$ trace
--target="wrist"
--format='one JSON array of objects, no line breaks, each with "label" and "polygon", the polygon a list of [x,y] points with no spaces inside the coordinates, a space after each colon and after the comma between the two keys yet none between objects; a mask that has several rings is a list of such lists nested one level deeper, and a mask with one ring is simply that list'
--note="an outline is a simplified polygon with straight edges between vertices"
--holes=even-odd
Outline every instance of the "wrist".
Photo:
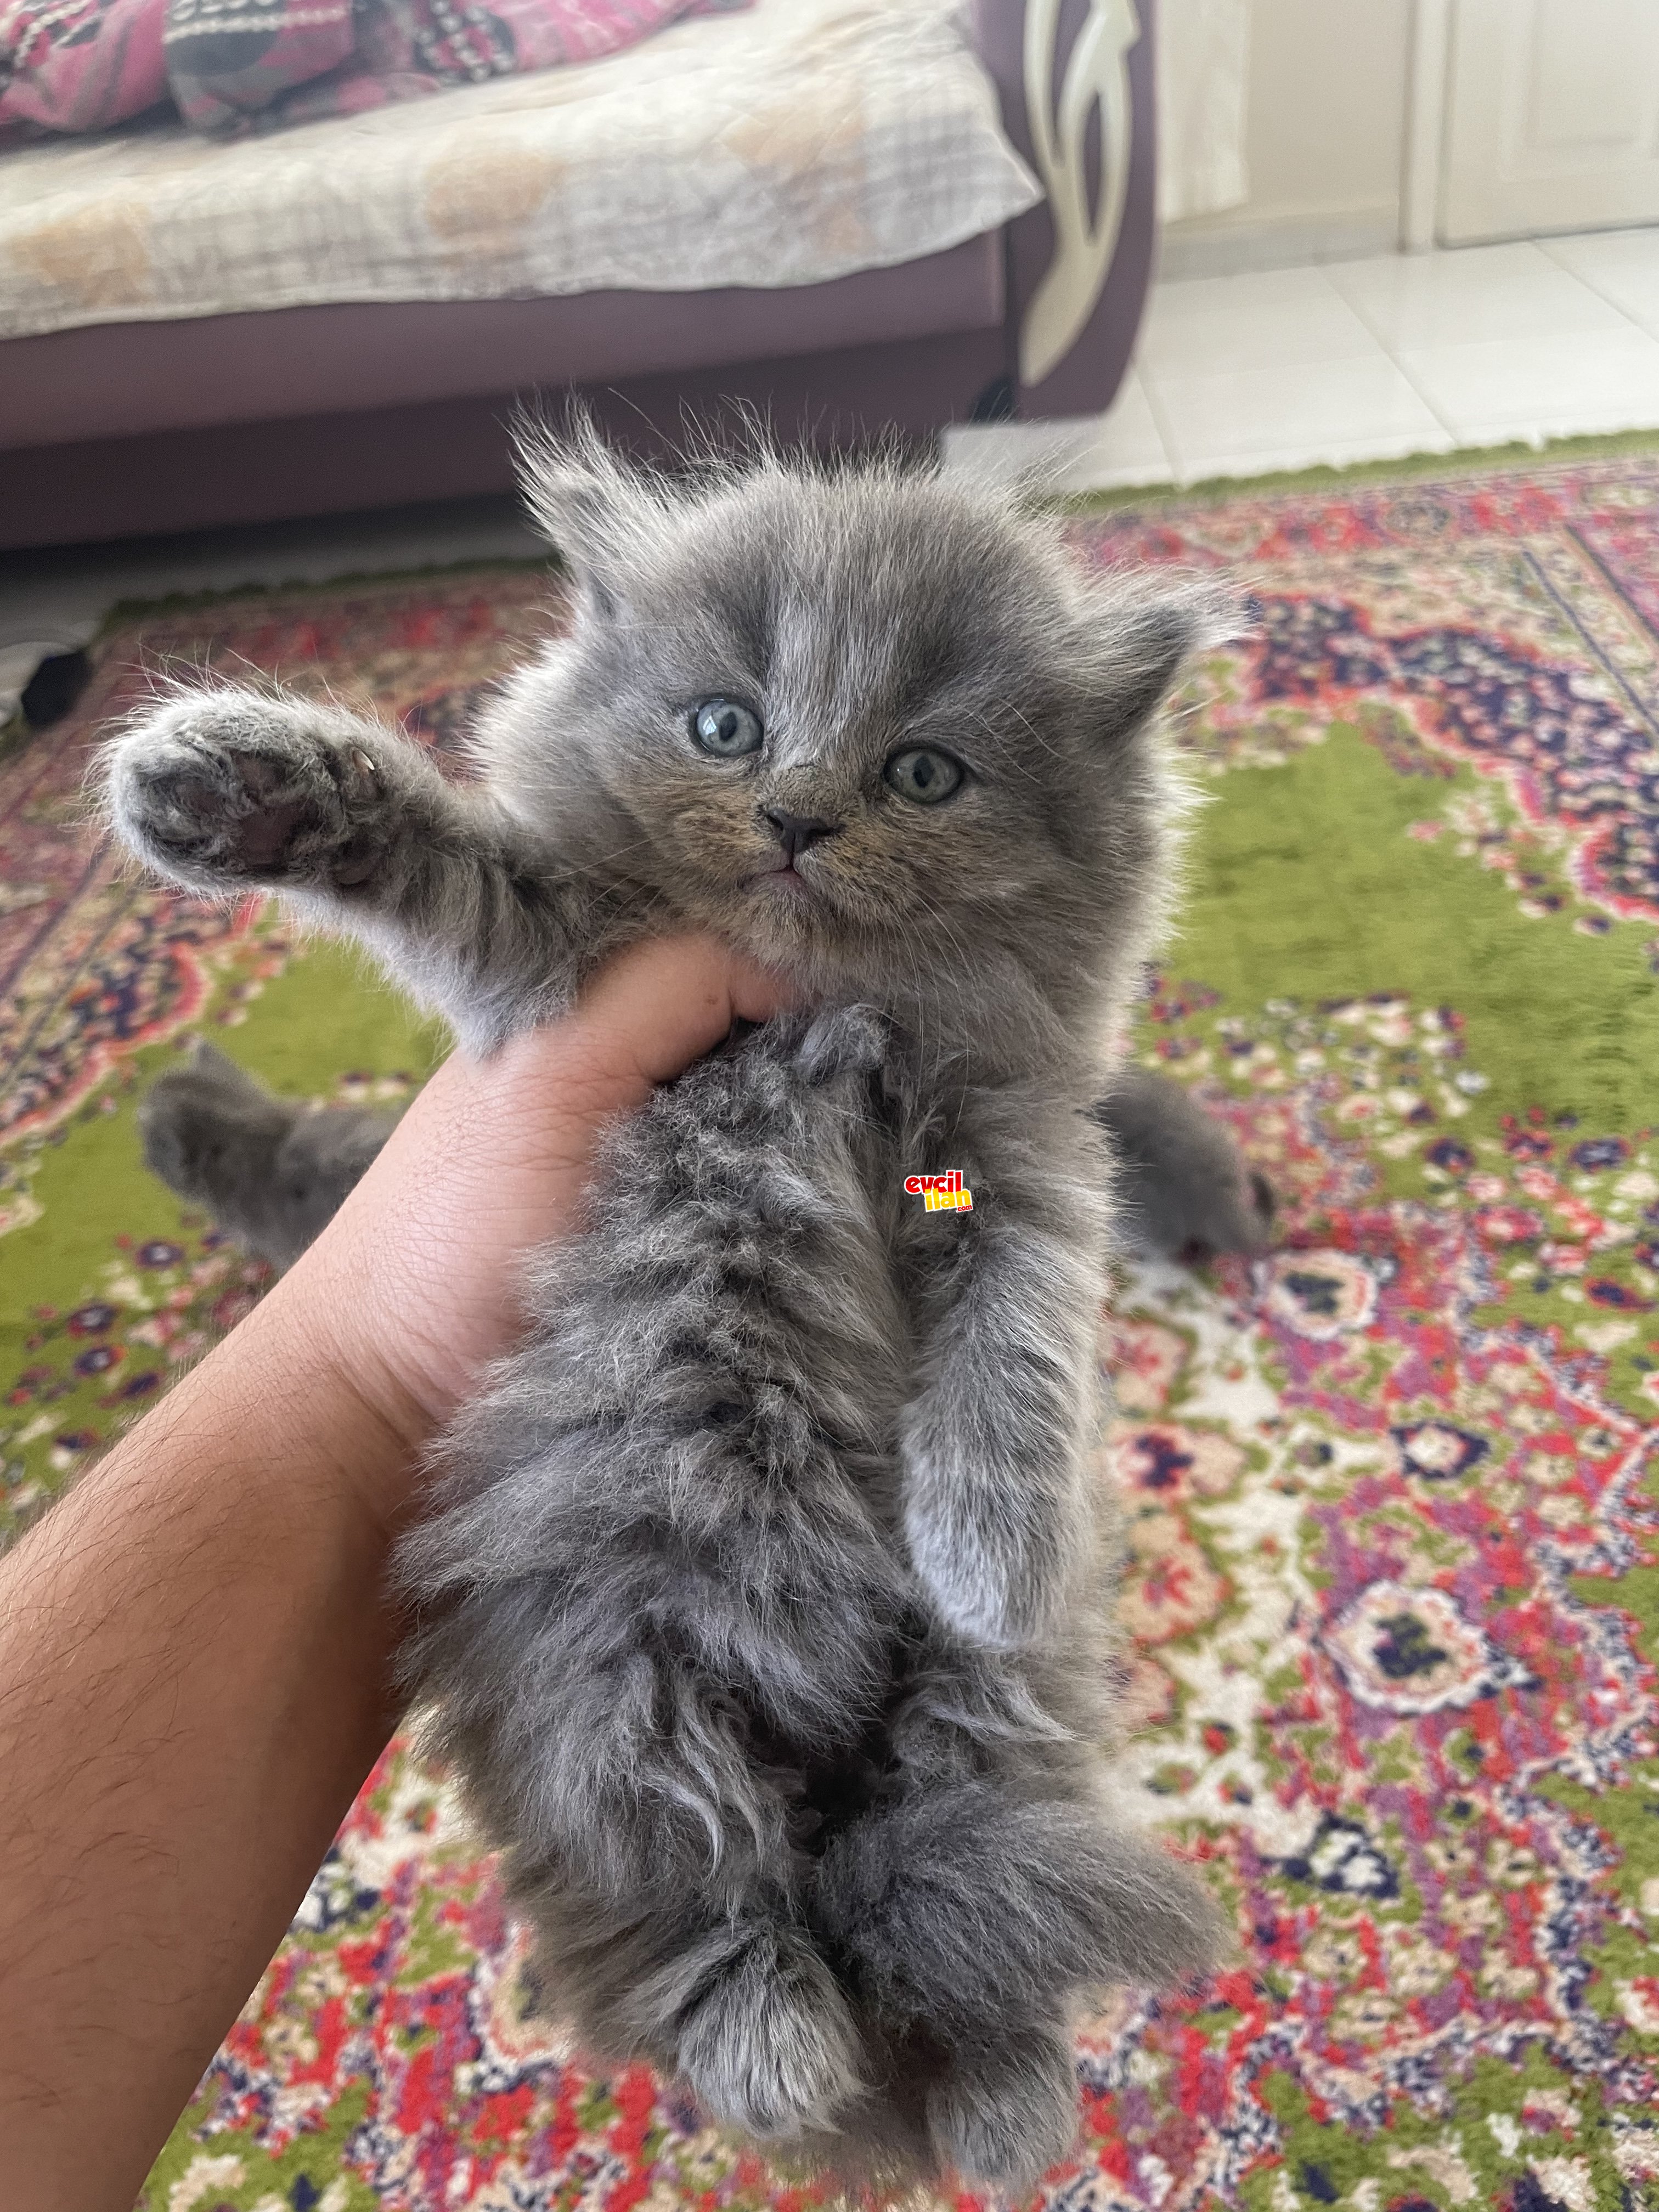
[{"label": "wrist", "polygon": [[413,1509],[422,1455],[436,1425],[431,1413],[385,1351],[373,1321],[374,1299],[364,1285],[355,1301],[335,1296],[325,1251],[313,1265],[314,1247],[273,1288],[227,1341],[240,1347],[251,1379],[261,1393],[292,1403],[294,1432],[283,1458],[334,1487],[382,1544],[388,1544]]}]

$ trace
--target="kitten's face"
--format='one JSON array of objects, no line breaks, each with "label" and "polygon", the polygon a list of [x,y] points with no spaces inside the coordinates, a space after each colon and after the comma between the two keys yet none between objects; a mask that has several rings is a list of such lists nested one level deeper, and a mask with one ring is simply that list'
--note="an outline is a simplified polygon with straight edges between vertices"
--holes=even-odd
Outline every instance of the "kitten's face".
[{"label": "kitten's face", "polygon": [[[1093,938],[1156,843],[1154,781],[1101,684],[1098,617],[1042,533],[1000,506],[930,478],[881,472],[832,478],[768,468],[700,496],[628,508],[626,487],[607,486],[609,542],[587,562],[574,631],[513,684],[479,738],[492,785],[569,860],[630,883],[771,962],[806,973],[915,981],[1000,947],[1036,951],[1033,935]],[[1186,641],[1183,630],[1127,705],[1142,721]]]}]

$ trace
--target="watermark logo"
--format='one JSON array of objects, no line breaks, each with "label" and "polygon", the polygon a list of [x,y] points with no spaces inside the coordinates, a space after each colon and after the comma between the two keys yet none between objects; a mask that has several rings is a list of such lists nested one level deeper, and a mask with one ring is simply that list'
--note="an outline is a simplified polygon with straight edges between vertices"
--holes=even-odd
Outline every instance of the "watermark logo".
[{"label": "watermark logo", "polygon": [[968,1211],[973,1208],[972,1193],[964,1186],[961,1171],[951,1170],[937,1175],[914,1175],[905,1177],[903,1188],[907,1194],[923,1195],[925,1211]]}]

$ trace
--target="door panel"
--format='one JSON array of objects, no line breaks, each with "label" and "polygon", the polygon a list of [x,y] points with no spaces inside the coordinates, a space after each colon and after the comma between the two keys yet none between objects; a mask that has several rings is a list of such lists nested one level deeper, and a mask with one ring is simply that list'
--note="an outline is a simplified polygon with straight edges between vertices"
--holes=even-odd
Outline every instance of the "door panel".
[{"label": "door panel", "polygon": [[1659,221],[1659,6],[1652,0],[1456,0],[1453,19],[1439,234],[1445,244]]}]

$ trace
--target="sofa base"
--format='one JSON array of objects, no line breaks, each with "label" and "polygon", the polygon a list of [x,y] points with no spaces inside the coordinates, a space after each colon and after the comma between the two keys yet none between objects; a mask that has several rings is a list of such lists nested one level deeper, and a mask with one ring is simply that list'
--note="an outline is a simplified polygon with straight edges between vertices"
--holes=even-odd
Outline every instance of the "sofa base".
[{"label": "sofa base", "polygon": [[1001,325],[886,344],[590,386],[541,388],[349,413],[268,420],[13,450],[0,456],[0,548],[22,549],[374,508],[513,489],[512,418],[521,404],[557,416],[568,395],[580,395],[610,434],[635,451],[661,458],[682,446],[690,426],[749,410],[787,442],[804,439],[822,447],[855,446],[873,435],[929,436],[945,423],[968,420],[985,388],[1006,373],[1006,336]]}]

